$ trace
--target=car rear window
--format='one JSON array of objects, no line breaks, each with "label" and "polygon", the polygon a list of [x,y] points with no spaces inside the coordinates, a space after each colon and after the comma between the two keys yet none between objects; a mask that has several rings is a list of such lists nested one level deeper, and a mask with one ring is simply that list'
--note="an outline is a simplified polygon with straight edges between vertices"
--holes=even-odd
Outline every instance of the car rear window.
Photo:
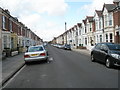
[{"label": "car rear window", "polygon": [[108,46],[110,50],[120,50],[120,45],[118,44],[109,44]]},{"label": "car rear window", "polygon": [[38,46],[40,47],[30,47],[28,50],[28,52],[32,52],[43,51],[44,50],[42,46]]}]

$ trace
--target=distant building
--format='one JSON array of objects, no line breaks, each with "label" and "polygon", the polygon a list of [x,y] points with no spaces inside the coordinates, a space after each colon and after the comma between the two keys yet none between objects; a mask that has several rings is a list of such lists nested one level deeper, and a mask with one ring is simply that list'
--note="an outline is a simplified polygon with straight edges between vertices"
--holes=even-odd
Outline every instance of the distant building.
[{"label": "distant building", "polygon": [[[42,40],[33,32],[29,29],[24,24],[18,21],[18,19],[17,18],[10,15],[10,12],[8,10],[4,10],[4,9],[0,8],[0,58],[1,58],[1,55],[3,53],[4,55],[2,55],[3,56],[5,55],[5,56],[8,56],[11,55],[11,52],[17,51],[17,52],[24,52],[26,50],[27,47],[31,46],[31,45],[38,45],[38,44],[42,44]],[[4,54],[5,52],[6,54]],[[2,50],[2,53],[1,50]]]}]

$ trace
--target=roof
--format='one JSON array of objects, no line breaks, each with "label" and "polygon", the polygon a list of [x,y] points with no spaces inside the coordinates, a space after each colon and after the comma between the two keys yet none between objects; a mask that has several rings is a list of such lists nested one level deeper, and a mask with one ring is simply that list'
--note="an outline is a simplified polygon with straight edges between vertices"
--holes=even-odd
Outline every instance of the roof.
[{"label": "roof", "polygon": [[113,0],[113,2],[119,2],[120,0]]},{"label": "roof", "polygon": [[93,20],[93,16],[87,16],[86,19],[88,19],[89,22],[92,22]]},{"label": "roof", "polygon": [[103,9],[104,7],[109,11],[110,11],[114,9],[115,7],[116,9],[116,5],[114,4],[104,4],[104,5]]},{"label": "roof", "polygon": [[80,28],[82,24],[81,23],[77,23],[77,24]]},{"label": "roof", "polygon": [[83,20],[83,23],[86,24],[86,20],[87,19]]},{"label": "roof", "polygon": [[95,10],[98,16],[100,17],[104,16],[103,15],[101,10]]}]

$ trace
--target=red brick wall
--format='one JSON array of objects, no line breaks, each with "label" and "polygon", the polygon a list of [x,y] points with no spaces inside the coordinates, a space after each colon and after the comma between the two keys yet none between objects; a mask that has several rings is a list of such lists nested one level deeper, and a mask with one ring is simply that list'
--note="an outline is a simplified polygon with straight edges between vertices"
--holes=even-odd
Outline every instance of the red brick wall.
[{"label": "red brick wall", "polygon": [[118,25],[119,27],[120,25],[120,11],[116,12],[114,12],[113,16],[114,22],[114,26]]},{"label": "red brick wall", "polygon": [[94,20],[92,24],[93,28],[93,32],[95,32],[95,22]]},{"label": "red brick wall", "polygon": [[17,34],[18,34],[18,25],[14,22],[12,22],[13,32]]},{"label": "red brick wall", "polygon": [[21,33],[21,27],[18,27],[18,34],[20,37]]},{"label": "red brick wall", "polygon": [[[117,24],[117,26],[120,26],[120,11],[115,11],[113,15],[114,23],[114,28]],[[117,34],[115,37],[115,43],[120,43],[120,36],[118,31]]]},{"label": "red brick wall", "polygon": [[25,36],[25,29],[23,27],[22,32],[22,36]]}]

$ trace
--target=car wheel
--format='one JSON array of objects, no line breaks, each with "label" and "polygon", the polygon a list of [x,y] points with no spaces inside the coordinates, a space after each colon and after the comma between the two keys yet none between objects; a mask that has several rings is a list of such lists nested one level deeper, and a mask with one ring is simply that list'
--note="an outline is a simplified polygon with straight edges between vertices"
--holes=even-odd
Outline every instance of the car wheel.
[{"label": "car wheel", "polygon": [[106,67],[110,68],[110,67],[114,66],[113,65],[109,58],[107,58],[106,61]]},{"label": "car wheel", "polygon": [[26,65],[28,65],[28,62],[25,62]]},{"label": "car wheel", "polygon": [[93,54],[91,54],[91,61],[94,62],[95,60]]},{"label": "car wheel", "polygon": [[48,57],[46,60],[47,64],[49,61]]}]

